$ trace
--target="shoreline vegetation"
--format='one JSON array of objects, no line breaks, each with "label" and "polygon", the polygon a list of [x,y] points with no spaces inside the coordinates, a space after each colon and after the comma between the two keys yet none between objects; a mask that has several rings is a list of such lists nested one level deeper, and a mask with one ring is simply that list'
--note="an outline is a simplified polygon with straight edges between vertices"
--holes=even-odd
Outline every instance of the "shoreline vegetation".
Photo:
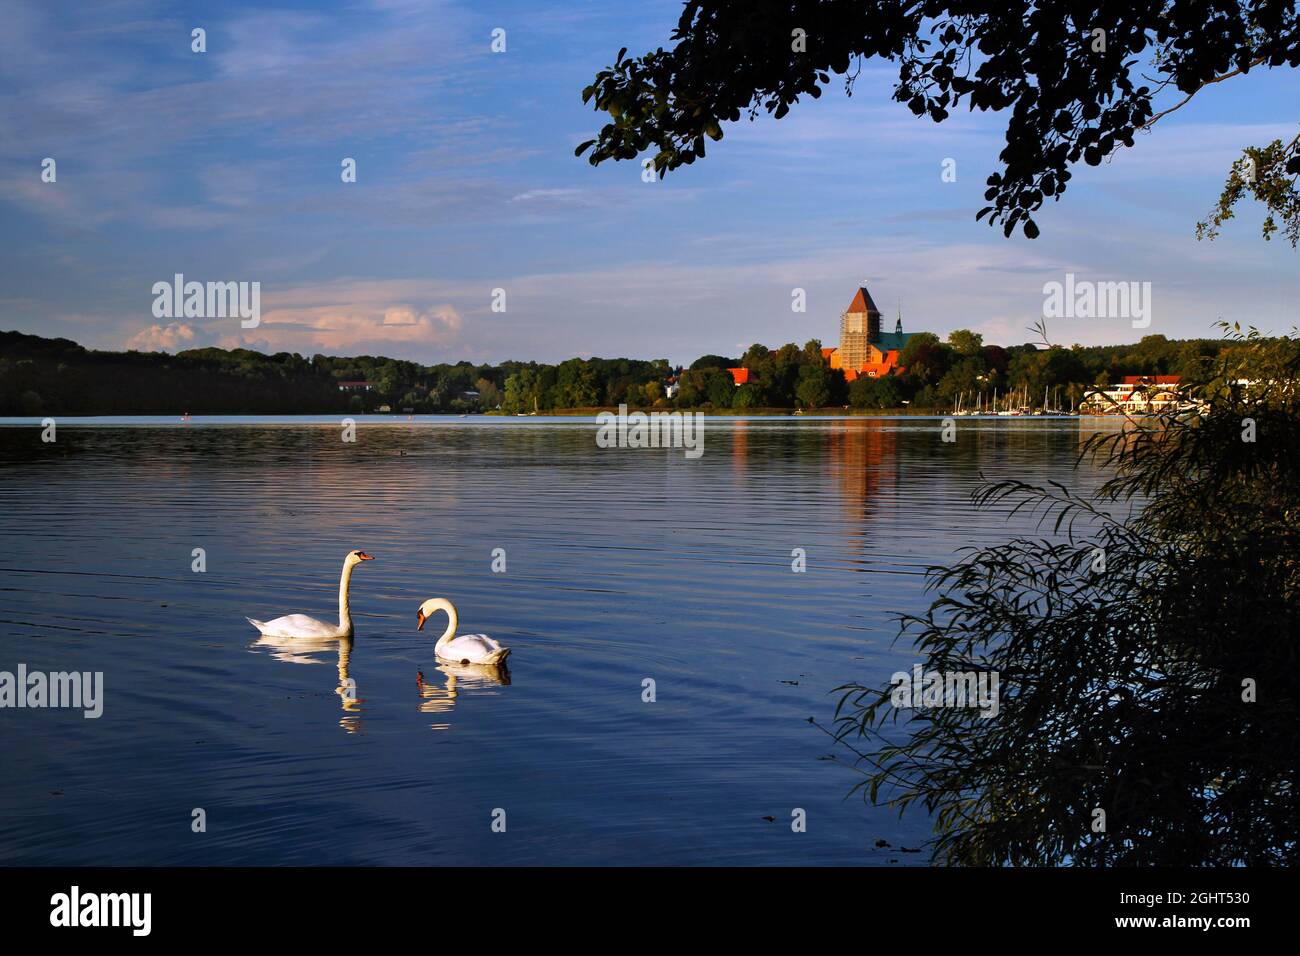
[{"label": "shoreline vegetation", "polygon": [[[717,418],[786,417],[932,417],[951,414],[946,410],[906,406],[885,408],[855,408],[851,406],[826,406],[811,408],[779,407],[748,408],[741,410],[726,408],[721,409],[708,405],[697,407],[673,405],[628,405],[624,406],[628,412],[657,413],[669,412],[698,413]],[[538,417],[591,417],[604,413],[618,414],[620,406],[594,406],[590,407],[542,410],[538,412]],[[491,417],[522,417],[495,410],[481,413]],[[1019,417],[1056,418],[1081,416],[1048,415],[1025,415]],[[989,419],[1000,417],[989,413],[969,417]],[[1085,415],[1081,417],[1115,417]]]},{"label": "shoreline vegetation", "polygon": [[[754,417],[788,417],[796,415],[849,417],[932,416],[935,412],[907,407],[872,409],[837,406],[826,406],[814,408],[778,407],[747,408],[742,410],[715,407],[711,405],[695,407],[677,405],[625,404],[627,412],[657,413],[668,412],[700,413],[710,417],[725,418]],[[619,406],[590,406],[592,407],[543,410],[538,412],[538,416],[561,417],[591,417],[606,412],[618,415]],[[495,417],[516,417],[504,412],[490,411],[483,414]]]},{"label": "shoreline vegetation", "polygon": [[[575,358],[554,364],[513,361],[482,365],[464,361],[431,365],[376,356],[345,357],[205,348],[170,353],[92,350],[66,339],[52,339],[13,331],[0,333],[0,416],[393,414],[592,415],[624,405],[639,411],[698,411],[713,415],[930,415],[950,412],[960,399],[1014,391],[1034,398],[1050,391],[1057,408],[1077,406],[1089,389],[1135,375],[1180,375],[1184,383],[1201,384],[1213,376],[1216,363],[1239,344],[1215,339],[1173,340],[1150,334],[1134,344],[1105,346],[985,345],[979,334],[957,329],[943,342],[929,332],[912,336],[901,357],[901,374],[847,381],[842,370],[831,368],[817,339],[772,350],[756,344],[740,356],[705,355],[686,366],[673,366],[666,360]],[[737,386],[729,368],[747,368],[748,380]]]},{"label": "shoreline vegetation", "polygon": [[862,777],[854,789],[868,802],[902,812],[923,807],[934,820],[931,862],[969,866],[1234,867],[1294,865],[1300,857],[1300,789],[1296,787],[1300,678],[1294,663],[1300,613],[1300,338],[1268,338],[1232,327],[1224,330],[1237,345],[1208,384],[1192,391],[1202,414],[1187,416],[1172,404],[1131,429],[1089,436],[1076,462],[1106,475],[1101,486],[1080,493],[1062,479],[985,477],[971,499],[981,510],[1037,516],[1037,530],[1002,544],[969,548],[926,573],[927,612],[901,615],[898,644],[914,648],[921,672],[951,674],[977,669],[999,676],[1003,709],[996,721],[970,706],[930,706],[899,713],[890,683],[844,683],[831,734],[848,748]]}]

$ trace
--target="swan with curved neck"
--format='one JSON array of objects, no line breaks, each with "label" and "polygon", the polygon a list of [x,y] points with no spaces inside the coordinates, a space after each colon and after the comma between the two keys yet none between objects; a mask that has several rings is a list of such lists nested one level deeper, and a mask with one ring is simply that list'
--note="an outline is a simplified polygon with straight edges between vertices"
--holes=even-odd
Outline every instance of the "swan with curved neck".
[{"label": "swan with curved neck", "polygon": [[349,553],[345,559],[340,580],[339,599],[339,620],[337,626],[300,614],[290,614],[265,622],[247,618],[264,636],[282,638],[334,639],[353,636],[353,627],[350,615],[349,600],[350,581],[353,569],[361,562],[374,559],[358,549]]},{"label": "swan with curved neck", "polygon": [[510,648],[505,647],[486,635],[478,634],[455,636],[458,625],[458,616],[454,605],[446,598],[432,598],[423,602],[417,613],[417,629],[422,630],[427,619],[439,610],[448,614],[448,626],[435,645],[435,656],[448,663],[497,665],[503,664],[510,653]]}]

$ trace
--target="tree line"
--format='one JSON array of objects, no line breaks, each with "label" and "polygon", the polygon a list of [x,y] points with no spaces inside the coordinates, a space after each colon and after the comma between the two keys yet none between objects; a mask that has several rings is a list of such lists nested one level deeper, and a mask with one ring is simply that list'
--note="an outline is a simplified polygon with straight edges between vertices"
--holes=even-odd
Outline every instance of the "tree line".
[{"label": "tree line", "polygon": [[[1188,382],[1203,381],[1227,343],[1215,339],[1175,340],[1151,334],[1135,344],[1110,346],[986,345],[978,333],[957,329],[943,341],[930,332],[912,335],[900,356],[901,374],[848,381],[841,370],[831,368],[817,339],[772,350],[756,343],[741,356],[704,355],[686,367],[674,367],[666,360],[574,358],[555,364],[509,361],[498,364],[448,363],[429,365],[377,356],[342,357],[202,348],[172,354],[89,350],[67,339],[49,339],[17,332],[0,332],[0,414],[30,416],[52,414],[276,414],[410,412],[419,414],[493,412],[512,414],[617,406],[683,408],[726,411],[827,408],[946,410],[961,396],[1027,389],[1032,399],[1047,389],[1077,404],[1088,388],[1130,375],[1179,374]],[[738,386],[729,370],[740,366],[749,370],[748,380]],[[367,382],[369,389],[341,388],[345,382]],[[667,386],[678,385],[670,399]]]}]

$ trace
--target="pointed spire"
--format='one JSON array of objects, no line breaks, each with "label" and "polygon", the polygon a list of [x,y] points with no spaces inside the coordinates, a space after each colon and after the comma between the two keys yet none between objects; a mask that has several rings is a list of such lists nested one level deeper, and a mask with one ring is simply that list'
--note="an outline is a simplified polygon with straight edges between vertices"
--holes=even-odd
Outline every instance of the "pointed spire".
[{"label": "pointed spire", "polygon": [[849,313],[873,313],[879,317],[880,313],[866,288],[865,282],[860,286],[846,311]]}]

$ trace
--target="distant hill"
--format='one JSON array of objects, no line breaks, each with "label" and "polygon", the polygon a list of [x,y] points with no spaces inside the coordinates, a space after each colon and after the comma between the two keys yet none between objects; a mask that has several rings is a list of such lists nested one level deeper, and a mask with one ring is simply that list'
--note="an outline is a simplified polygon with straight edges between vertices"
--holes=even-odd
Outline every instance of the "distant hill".
[{"label": "distant hill", "polygon": [[114,415],[204,413],[252,414],[328,412],[348,408],[347,396],[340,392],[331,371],[299,356],[283,353],[271,356],[247,350],[198,349],[177,354],[94,351],[66,339],[49,339],[17,332],[0,332],[0,415],[95,414]]}]

